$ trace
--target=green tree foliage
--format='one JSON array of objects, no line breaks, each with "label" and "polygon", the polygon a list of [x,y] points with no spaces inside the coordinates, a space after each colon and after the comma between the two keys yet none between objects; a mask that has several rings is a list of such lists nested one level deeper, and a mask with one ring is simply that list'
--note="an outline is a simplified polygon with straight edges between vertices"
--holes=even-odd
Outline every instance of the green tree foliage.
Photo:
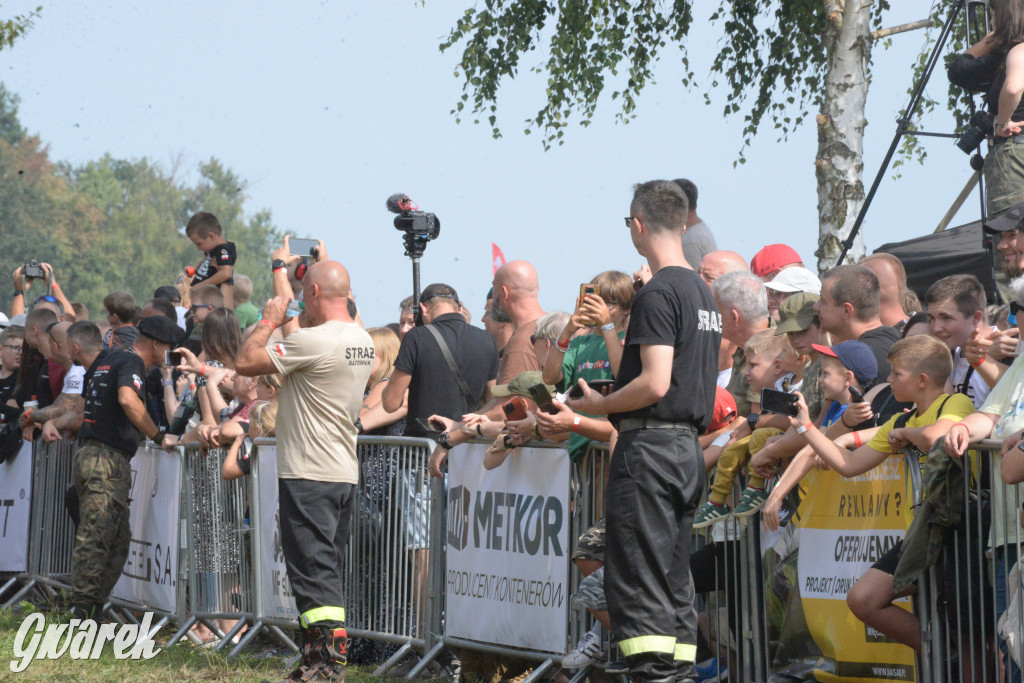
[{"label": "green tree foliage", "polygon": [[[52,162],[40,138],[28,135],[17,117],[18,99],[0,85],[0,234],[5,249],[0,250],[0,277],[6,278],[29,258],[52,264],[68,299],[86,304],[94,321],[103,318],[102,299],[108,292],[122,288],[132,293],[140,303],[150,298],[158,286],[174,283],[186,265],[197,265],[202,256],[184,234],[184,226],[192,212],[202,209],[213,212],[221,221],[227,238],[238,245],[239,260],[235,271],[249,275],[254,281],[254,300],[258,302],[270,294],[269,254],[282,240],[266,209],[247,216],[244,209],[244,183],[215,159],[200,165],[196,182],[183,182],[175,168],[168,169],[147,159],[126,160],[105,156],[76,167]],[[0,288],[0,307],[10,309],[10,286]],[[29,299],[42,293],[37,283],[29,293]]]},{"label": "green tree foliage", "polygon": [[[590,123],[603,93],[611,88],[611,99],[620,101],[617,119],[626,123],[636,115],[640,91],[653,79],[653,67],[666,48],[678,52],[683,86],[695,85],[686,40],[695,22],[705,32],[710,25],[720,30],[719,50],[710,67],[711,86],[726,88],[725,116],[743,113],[741,155],[767,118],[783,139],[821,104],[828,57],[821,42],[832,3],[821,0],[720,0],[708,19],[693,16],[694,3],[689,0],[660,1],[656,0],[488,0],[464,12],[440,48],[443,52],[460,45],[462,53],[457,73],[463,79],[463,93],[453,112],[460,121],[468,113],[477,122],[486,115],[495,137],[501,136],[497,121],[497,93],[505,80],[517,77],[522,62],[537,59],[532,53],[544,49],[547,60],[526,69],[548,76],[545,102],[536,115],[527,120],[526,132],[541,130],[545,147],[561,142],[567,125],[576,116],[584,126]],[[882,15],[889,6],[888,0],[867,0],[874,24],[880,26]]]}]

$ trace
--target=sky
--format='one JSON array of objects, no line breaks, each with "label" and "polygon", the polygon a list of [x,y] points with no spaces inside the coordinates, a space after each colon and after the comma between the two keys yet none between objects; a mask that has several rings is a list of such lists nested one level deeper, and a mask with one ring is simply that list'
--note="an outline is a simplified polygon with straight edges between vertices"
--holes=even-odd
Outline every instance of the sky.
[{"label": "sky", "polygon": [[[706,68],[718,48],[719,29],[696,21],[688,45],[698,84],[687,91],[681,84],[675,49],[665,48],[655,79],[640,95],[637,118],[627,125],[615,123],[616,105],[604,99],[589,127],[571,126],[563,145],[544,151],[539,134],[523,135],[524,121],[543,105],[545,80],[525,72],[500,90],[498,115],[504,136],[495,141],[487,124],[457,123],[450,113],[461,94],[457,49],[442,54],[437,47],[469,4],[468,0],[394,0],[314,2],[120,2],[45,4],[30,33],[0,55],[0,80],[19,97],[22,124],[49,144],[51,157],[78,165],[108,153],[117,158],[148,158],[169,167],[177,161],[187,173],[214,156],[247,181],[246,213],[268,208],[279,229],[300,237],[324,238],[331,256],[348,266],[364,321],[371,326],[398,320],[398,302],[411,293],[411,266],[384,200],[401,191],[441,219],[440,237],[429,244],[422,261],[422,283],[450,283],[478,320],[492,276],[491,243],[497,243],[507,259],[527,259],[539,270],[541,304],[546,310],[571,309],[580,283],[609,268],[633,272],[641,263],[624,226],[634,183],[657,178],[689,177],[700,188],[699,213],[715,233],[719,248],[735,250],[748,259],[766,243],[787,242],[814,268],[817,236],[817,200],[814,166],[818,135],[812,120],[780,143],[767,120],[740,167],[733,166],[741,146],[742,115],[722,118],[725,94],[710,88]],[[868,252],[882,244],[931,233],[972,173],[966,156],[945,139],[925,139],[927,162],[904,165],[899,181],[887,174],[862,228]],[[890,143],[912,79],[911,64],[924,44],[923,31],[894,36],[889,50],[875,49],[868,99],[864,162],[865,187],[870,184]],[[887,14],[887,26],[927,17],[930,2],[902,0]],[[924,121],[927,130],[952,132],[953,116],[943,111]],[[979,202],[975,194],[952,222],[953,227],[977,219]],[[941,65],[932,78],[928,93],[944,103],[947,84]],[[4,3],[1,16],[25,13],[40,2]],[[542,63],[543,55],[534,53],[523,66]],[[168,264],[169,280],[185,264]]]}]

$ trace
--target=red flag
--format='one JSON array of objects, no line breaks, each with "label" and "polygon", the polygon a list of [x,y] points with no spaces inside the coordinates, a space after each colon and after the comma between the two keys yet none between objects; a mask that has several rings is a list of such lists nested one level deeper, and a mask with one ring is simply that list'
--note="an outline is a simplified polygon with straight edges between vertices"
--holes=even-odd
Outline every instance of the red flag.
[{"label": "red flag", "polygon": [[492,243],[492,260],[493,270],[492,275],[502,266],[507,262],[500,248],[494,243]]}]

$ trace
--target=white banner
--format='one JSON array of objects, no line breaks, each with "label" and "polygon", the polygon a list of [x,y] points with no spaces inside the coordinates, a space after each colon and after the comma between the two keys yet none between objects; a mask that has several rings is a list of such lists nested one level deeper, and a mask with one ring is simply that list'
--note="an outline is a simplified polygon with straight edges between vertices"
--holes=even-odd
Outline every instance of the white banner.
[{"label": "white banner", "polygon": [[181,460],[178,454],[140,448],[132,460],[131,515],[130,520],[132,539],[128,557],[119,580],[111,594],[115,597],[170,613],[177,612],[176,583],[178,579],[178,542],[181,482]]},{"label": "white banner", "polygon": [[569,543],[569,459],[565,449],[516,449],[499,468],[488,471],[482,467],[486,444],[469,444],[453,448],[448,457],[448,541],[446,574],[447,634],[478,641],[554,653],[564,653],[567,639]]},{"label": "white banner", "polygon": [[278,482],[276,464],[276,446],[268,445],[258,445],[256,460],[259,476],[259,491],[261,542],[262,592],[264,603],[262,616],[294,620],[298,612],[288,578],[281,544],[280,533],[278,495]]},{"label": "white banner", "polygon": [[15,457],[0,465],[0,547],[4,548],[0,555],[0,572],[22,572],[27,571],[28,547],[33,469],[32,442],[23,442],[21,449]]}]

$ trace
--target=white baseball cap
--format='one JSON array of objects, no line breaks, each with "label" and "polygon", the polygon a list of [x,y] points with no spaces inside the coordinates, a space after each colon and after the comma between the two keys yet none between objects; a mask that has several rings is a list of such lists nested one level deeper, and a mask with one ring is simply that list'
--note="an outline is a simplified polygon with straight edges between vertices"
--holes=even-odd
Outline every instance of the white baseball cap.
[{"label": "white baseball cap", "polygon": [[804,292],[820,294],[821,281],[812,271],[802,267],[790,267],[780,271],[771,282],[765,282],[765,287],[774,290],[787,293]]}]

